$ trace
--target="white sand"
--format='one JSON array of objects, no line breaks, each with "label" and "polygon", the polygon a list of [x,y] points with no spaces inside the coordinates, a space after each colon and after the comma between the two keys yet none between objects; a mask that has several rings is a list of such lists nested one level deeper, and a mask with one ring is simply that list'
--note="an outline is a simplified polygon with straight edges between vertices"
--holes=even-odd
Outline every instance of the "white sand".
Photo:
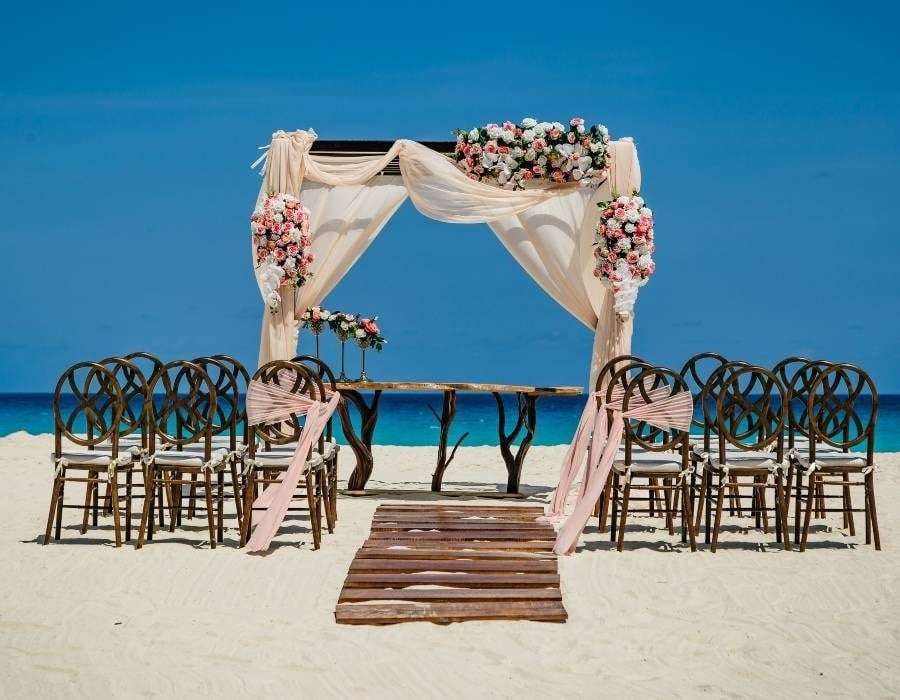
[{"label": "white sand", "polygon": [[[182,696],[188,695],[295,697],[660,697],[894,697],[900,695],[900,514],[900,454],[881,455],[877,483],[883,552],[841,532],[817,526],[806,554],[781,552],[771,536],[731,529],[715,556],[703,547],[693,555],[664,531],[628,531],[628,551],[616,554],[591,523],[580,552],[559,562],[568,623],[472,622],[442,626],[417,622],[383,627],[338,626],[332,617],[336,599],[353,555],[366,536],[378,498],[340,498],[338,530],[313,552],[305,520],[295,521],[277,538],[282,544],[268,558],[252,557],[234,548],[235,530],[228,531],[226,545],[214,550],[202,545],[202,530],[163,535],[140,551],[109,546],[109,522],[82,538],[75,527],[79,511],[66,511],[63,541],[40,546],[50,494],[49,437],[18,434],[0,440],[0,555],[0,698]],[[427,487],[434,460],[433,448],[377,448],[374,486]],[[497,448],[462,448],[446,476],[446,482],[506,482]],[[534,448],[527,458],[523,480],[535,500],[546,498],[565,448]],[[348,450],[342,456],[341,476],[346,477],[354,460]]]}]

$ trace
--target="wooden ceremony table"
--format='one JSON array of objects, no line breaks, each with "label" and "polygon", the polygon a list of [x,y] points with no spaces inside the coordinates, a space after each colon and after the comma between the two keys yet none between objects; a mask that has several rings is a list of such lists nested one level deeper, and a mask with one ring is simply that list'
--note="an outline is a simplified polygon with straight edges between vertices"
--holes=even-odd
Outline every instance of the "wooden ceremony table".
[{"label": "wooden ceremony table", "polygon": [[[440,425],[440,433],[436,467],[432,480],[432,491],[441,492],[443,475],[455,455],[457,448],[469,433],[464,433],[448,453],[449,430],[456,413],[456,395],[458,391],[492,393],[498,405],[498,434],[501,452],[508,474],[507,493],[518,493],[523,462],[533,440],[536,424],[536,402],[539,397],[548,395],[573,396],[582,394],[581,387],[542,387],[499,384],[367,381],[361,382],[338,383],[337,388],[344,398],[338,409],[344,434],[356,458],[356,466],[348,481],[348,491],[363,490],[372,473],[374,464],[371,447],[378,416],[379,401],[383,391],[408,392],[444,392],[441,415],[432,410]],[[506,430],[506,409],[502,397],[504,393],[515,393],[517,414],[510,432]],[[360,430],[358,434],[350,419],[348,404],[352,404],[360,415]],[[372,399],[368,404],[361,392],[372,391]],[[518,449],[514,451],[513,442],[522,434]]]}]

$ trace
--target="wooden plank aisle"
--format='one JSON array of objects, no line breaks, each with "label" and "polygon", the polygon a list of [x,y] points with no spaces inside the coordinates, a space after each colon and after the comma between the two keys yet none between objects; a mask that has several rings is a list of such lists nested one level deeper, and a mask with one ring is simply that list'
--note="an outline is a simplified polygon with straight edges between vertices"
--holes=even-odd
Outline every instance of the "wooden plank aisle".
[{"label": "wooden plank aisle", "polygon": [[379,505],[374,515],[370,536],[354,556],[336,607],[336,622],[346,624],[387,624],[415,621],[444,623],[473,620],[527,620],[565,622],[568,617],[562,602],[556,556],[551,552],[556,533],[550,524],[536,521],[543,508],[536,506],[427,504]]}]

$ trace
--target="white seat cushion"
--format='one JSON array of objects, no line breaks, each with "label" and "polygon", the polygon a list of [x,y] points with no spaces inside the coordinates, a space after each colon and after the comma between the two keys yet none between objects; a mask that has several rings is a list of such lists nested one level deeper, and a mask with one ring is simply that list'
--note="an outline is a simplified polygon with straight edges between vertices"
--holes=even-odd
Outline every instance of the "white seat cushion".
[{"label": "white seat cushion", "polygon": [[[229,454],[227,450],[218,450],[213,452],[207,464],[203,450],[187,449],[181,451],[173,450],[166,450],[150,455],[150,461],[153,465],[192,468],[203,468],[207,467],[213,469],[220,468],[227,459]],[[194,446],[185,446],[189,448]]]},{"label": "white seat cushion", "polygon": [[[274,445],[263,452],[269,454],[286,454],[293,455],[295,449],[295,445]],[[324,449],[322,454],[322,458],[328,461],[338,452],[340,446],[337,443],[325,441],[324,445]],[[261,452],[257,452],[257,454],[261,454]]]},{"label": "white seat cushion", "polygon": [[[867,466],[867,455],[860,453],[826,452],[821,454],[817,446],[815,461],[819,467],[830,469],[842,467],[861,468]],[[809,462],[808,453],[797,455],[805,464]]]},{"label": "white seat cushion", "polygon": [[[69,465],[108,467],[113,461],[118,467],[134,464],[134,457],[130,451],[120,452],[114,461],[110,450],[69,450],[62,452],[59,460],[64,462]],[[58,459],[51,454],[51,458],[54,462]]]},{"label": "white seat cushion", "polygon": [[632,474],[638,474],[650,472],[661,472],[675,476],[682,471],[682,466],[681,462],[673,459],[671,454],[661,453],[643,452],[640,456],[633,460],[631,465],[627,465],[622,461],[618,461],[614,463],[613,468],[620,473],[624,473],[627,469],[631,469]]},{"label": "white seat cushion", "polygon": [[[258,468],[269,469],[287,469],[290,465],[293,459],[294,453],[294,448],[289,451],[281,449],[279,450],[269,450],[257,452],[253,458],[253,462]],[[316,468],[323,463],[323,459],[317,452],[313,452],[312,457],[307,463],[307,468]]]}]

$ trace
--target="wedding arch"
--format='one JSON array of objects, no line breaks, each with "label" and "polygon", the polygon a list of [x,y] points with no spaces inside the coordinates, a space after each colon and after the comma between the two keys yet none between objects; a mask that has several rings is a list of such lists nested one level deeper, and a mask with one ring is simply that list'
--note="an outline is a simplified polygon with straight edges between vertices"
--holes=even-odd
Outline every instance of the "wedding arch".
[{"label": "wedding arch", "polygon": [[[307,308],[321,303],[353,266],[408,196],[422,214],[440,221],[454,223],[486,223],[510,253],[543,290],[594,333],[589,387],[603,363],[617,355],[630,353],[633,314],[616,314],[612,291],[594,276],[595,261],[593,243],[598,218],[595,204],[612,199],[613,193],[629,194],[640,189],[640,170],[635,144],[627,137],[608,143],[609,165],[598,188],[567,185],[506,189],[471,179],[445,154],[457,144],[453,142],[422,143],[410,140],[390,142],[319,142],[314,130],[277,131],[259,161],[264,169],[257,205],[275,191],[299,197],[309,210],[316,273],[299,288],[279,287],[280,304],[276,313],[264,308],[259,357],[260,364],[275,359],[289,359],[295,355],[300,316]],[[269,292],[257,267],[257,277],[264,300]]]}]

